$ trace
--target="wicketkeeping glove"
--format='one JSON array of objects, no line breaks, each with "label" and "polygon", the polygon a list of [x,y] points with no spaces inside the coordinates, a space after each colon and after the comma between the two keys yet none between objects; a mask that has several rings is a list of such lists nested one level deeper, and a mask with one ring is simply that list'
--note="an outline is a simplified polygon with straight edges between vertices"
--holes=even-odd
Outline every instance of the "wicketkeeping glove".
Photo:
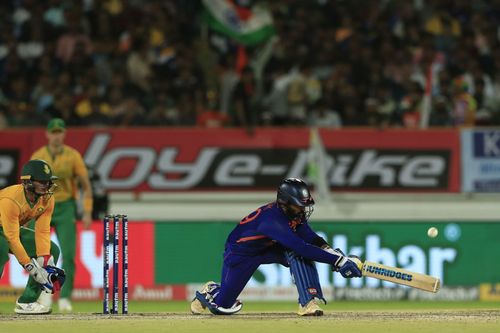
[{"label": "wicketkeeping glove", "polygon": [[48,271],[50,278],[54,285],[53,290],[56,291],[60,290],[65,281],[65,271],[61,269],[56,267],[53,256],[49,255],[41,256],[37,257],[37,262]]},{"label": "wicketkeeping glove", "polygon": [[63,285],[65,281],[65,272],[64,270],[54,266],[48,266],[44,269],[46,269],[49,275],[49,280],[52,282],[53,286],[53,291],[59,291]]},{"label": "wicketkeeping glove", "polygon": [[44,257],[40,257],[36,259],[32,257],[31,262],[23,266],[33,278],[37,282],[41,285],[42,290],[48,293],[53,293],[61,288],[64,283],[65,279],[65,271],[54,266],[46,266],[45,268],[40,265],[39,259]]},{"label": "wicketkeeping glove", "polygon": [[44,291],[48,293],[54,293],[53,289],[54,287],[52,282],[49,276],[49,272],[38,263],[37,259],[32,258],[30,262],[24,266],[27,272],[32,276],[35,281],[39,283]]}]

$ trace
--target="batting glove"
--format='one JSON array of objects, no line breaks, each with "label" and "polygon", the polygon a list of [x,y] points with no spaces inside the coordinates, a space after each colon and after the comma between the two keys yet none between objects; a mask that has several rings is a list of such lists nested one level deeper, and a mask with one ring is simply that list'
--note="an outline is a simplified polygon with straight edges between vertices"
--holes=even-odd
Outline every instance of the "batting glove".
[{"label": "batting glove", "polygon": [[359,258],[355,256],[350,256],[346,257],[343,257],[340,261],[337,267],[338,272],[345,278],[361,277],[362,275],[362,268],[363,264]]}]

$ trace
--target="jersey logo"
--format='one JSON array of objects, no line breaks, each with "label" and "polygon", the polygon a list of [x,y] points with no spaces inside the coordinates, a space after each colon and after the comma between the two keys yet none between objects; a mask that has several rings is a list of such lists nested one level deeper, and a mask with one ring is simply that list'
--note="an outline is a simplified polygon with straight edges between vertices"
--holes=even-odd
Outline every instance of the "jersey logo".
[{"label": "jersey logo", "polygon": [[44,210],[44,208],[43,207],[39,207],[37,210],[38,213],[42,213]]},{"label": "jersey logo", "polygon": [[259,209],[258,209],[242,219],[239,224],[241,225],[244,224],[248,223],[252,221],[260,215],[261,211],[260,207]]}]

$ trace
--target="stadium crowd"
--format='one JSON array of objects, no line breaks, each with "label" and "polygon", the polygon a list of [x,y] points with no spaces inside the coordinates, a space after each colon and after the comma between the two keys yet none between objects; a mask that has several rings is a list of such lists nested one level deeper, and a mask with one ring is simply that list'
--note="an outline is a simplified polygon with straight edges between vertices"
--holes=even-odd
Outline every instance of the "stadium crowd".
[{"label": "stadium crowd", "polygon": [[[0,3],[0,128],[45,125],[49,118],[61,116],[71,126],[246,126],[293,126],[306,124],[327,127],[368,126],[387,127],[418,127],[424,109],[430,105],[429,126],[500,125],[500,0],[429,0],[397,1],[285,0],[264,2],[272,13],[275,35],[263,44],[244,48],[236,42],[207,28],[202,15],[202,1],[165,0],[88,0],[76,1],[54,0],[7,0]],[[251,6],[252,0],[234,1],[243,6]]]}]

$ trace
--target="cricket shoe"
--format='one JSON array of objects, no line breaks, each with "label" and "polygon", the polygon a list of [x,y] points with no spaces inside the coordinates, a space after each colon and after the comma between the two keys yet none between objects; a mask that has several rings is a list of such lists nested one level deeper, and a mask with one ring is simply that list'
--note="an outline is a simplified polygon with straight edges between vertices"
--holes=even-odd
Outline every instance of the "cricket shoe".
[{"label": "cricket shoe", "polygon": [[51,312],[51,308],[41,304],[37,302],[27,303],[20,303],[16,300],[16,306],[14,310],[17,314],[29,315],[50,314]]},{"label": "cricket shoe", "polygon": [[316,298],[312,298],[304,307],[299,304],[298,316],[321,316],[323,315],[323,311],[318,304]]},{"label": "cricket shoe", "polygon": [[59,312],[72,312],[72,305],[69,299],[67,298],[60,298],[58,302]]},{"label": "cricket shoe", "polygon": [[42,292],[36,302],[49,308],[53,307],[52,306],[53,300],[52,302],[53,296],[54,295],[46,292]]},{"label": "cricket shoe", "polygon": [[[192,314],[199,315],[197,314],[202,314],[208,312],[206,306],[204,305],[195,297],[192,301],[190,306]],[[213,281],[208,281],[199,292],[204,295],[206,295],[210,292],[221,286]]]},{"label": "cricket shoe", "polygon": [[238,300],[235,301],[231,307],[227,308],[220,306],[213,301],[219,292],[220,287],[216,286],[216,288],[210,292],[203,294],[197,291],[196,294],[196,299],[199,300],[202,305],[209,310],[212,314],[217,315],[230,315],[238,313],[242,308],[243,304]]}]

